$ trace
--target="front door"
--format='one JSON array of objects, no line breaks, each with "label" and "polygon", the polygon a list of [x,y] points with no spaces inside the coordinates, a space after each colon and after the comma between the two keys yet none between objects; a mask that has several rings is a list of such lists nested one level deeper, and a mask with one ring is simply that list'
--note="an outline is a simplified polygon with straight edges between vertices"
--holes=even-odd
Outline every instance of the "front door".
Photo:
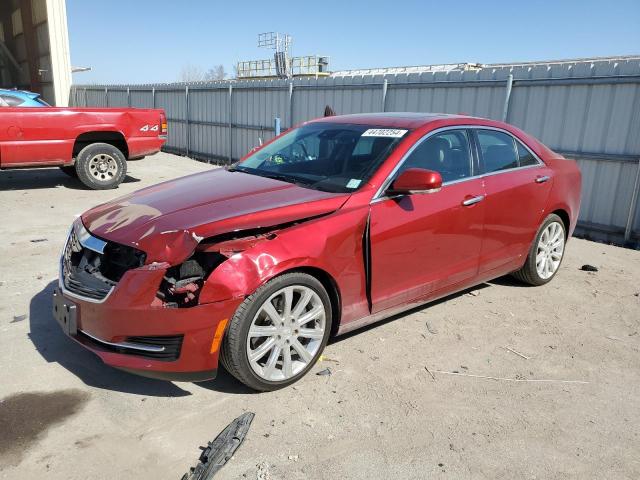
[{"label": "front door", "polygon": [[443,188],[435,193],[406,195],[398,197],[384,197],[374,200],[371,206],[370,230],[371,252],[371,292],[373,313],[429,296],[454,285],[469,282],[477,275],[483,230],[484,212],[484,190],[481,178],[473,178],[476,168],[472,159],[467,130],[462,129],[450,129],[425,137],[407,157],[395,176],[407,168],[423,168],[440,172],[443,178]]}]

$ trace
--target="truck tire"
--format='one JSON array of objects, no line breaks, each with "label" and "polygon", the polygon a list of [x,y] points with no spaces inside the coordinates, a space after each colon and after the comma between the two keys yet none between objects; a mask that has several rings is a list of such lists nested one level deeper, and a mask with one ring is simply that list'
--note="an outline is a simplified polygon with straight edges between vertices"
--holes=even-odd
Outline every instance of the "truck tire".
[{"label": "truck tire", "polygon": [[103,190],[116,188],[125,178],[127,170],[127,164],[126,159],[121,151],[112,145],[105,143],[93,143],[83,148],[77,156],[75,166],[78,177],[82,183],[90,189],[99,190]]},{"label": "truck tire", "polygon": [[59,167],[61,171],[70,177],[74,178],[78,178],[78,176],[75,165],[71,165],[69,166],[63,166]]}]

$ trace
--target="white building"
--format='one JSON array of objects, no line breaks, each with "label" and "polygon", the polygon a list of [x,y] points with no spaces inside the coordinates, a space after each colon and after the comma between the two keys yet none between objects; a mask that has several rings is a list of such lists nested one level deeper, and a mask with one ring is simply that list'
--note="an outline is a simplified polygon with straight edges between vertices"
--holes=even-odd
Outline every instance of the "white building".
[{"label": "white building", "polygon": [[67,106],[71,82],[71,69],[65,0],[0,0],[0,88],[14,88],[28,90],[40,93],[47,102],[57,106]]}]

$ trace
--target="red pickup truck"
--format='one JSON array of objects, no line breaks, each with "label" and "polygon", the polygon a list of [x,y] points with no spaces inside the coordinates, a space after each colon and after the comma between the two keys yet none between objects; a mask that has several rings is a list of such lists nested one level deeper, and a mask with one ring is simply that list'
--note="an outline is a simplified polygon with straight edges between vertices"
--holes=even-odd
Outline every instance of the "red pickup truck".
[{"label": "red pickup truck", "polygon": [[78,177],[90,189],[107,189],[116,188],[126,176],[127,161],[143,158],[159,151],[167,136],[167,121],[164,111],[159,109],[109,108],[66,108],[46,107],[40,108],[18,107],[5,107],[0,109],[0,169],[58,166],[67,174]]}]

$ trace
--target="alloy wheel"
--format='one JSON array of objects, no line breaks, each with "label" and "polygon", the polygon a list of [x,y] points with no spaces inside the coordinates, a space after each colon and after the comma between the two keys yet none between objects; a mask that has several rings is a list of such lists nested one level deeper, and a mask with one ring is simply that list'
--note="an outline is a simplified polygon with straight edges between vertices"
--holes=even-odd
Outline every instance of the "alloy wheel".
[{"label": "alloy wheel", "polygon": [[112,180],[117,175],[118,169],[118,165],[115,159],[110,155],[103,153],[96,155],[89,160],[89,172],[97,181],[106,182]]},{"label": "alloy wheel", "polygon": [[536,269],[539,276],[544,280],[548,279],[555,274],[560,264],[564,252],[565,238],[563,226],[558,222],[550,222],[543,231],[538,242],[536,256]]},{"label": "alloy wheel", "polygon": [[279,290],[272,295],[261,305],[253,319],[248,332],[246,343],[246,352],[252,371],[262,379],[269,381],[279,381],[288,380],[302,371],[314,360],[321,347],[326,327],[326,314],[324,305],[318,294],[311,288],[301,285],[292,285]]}]

